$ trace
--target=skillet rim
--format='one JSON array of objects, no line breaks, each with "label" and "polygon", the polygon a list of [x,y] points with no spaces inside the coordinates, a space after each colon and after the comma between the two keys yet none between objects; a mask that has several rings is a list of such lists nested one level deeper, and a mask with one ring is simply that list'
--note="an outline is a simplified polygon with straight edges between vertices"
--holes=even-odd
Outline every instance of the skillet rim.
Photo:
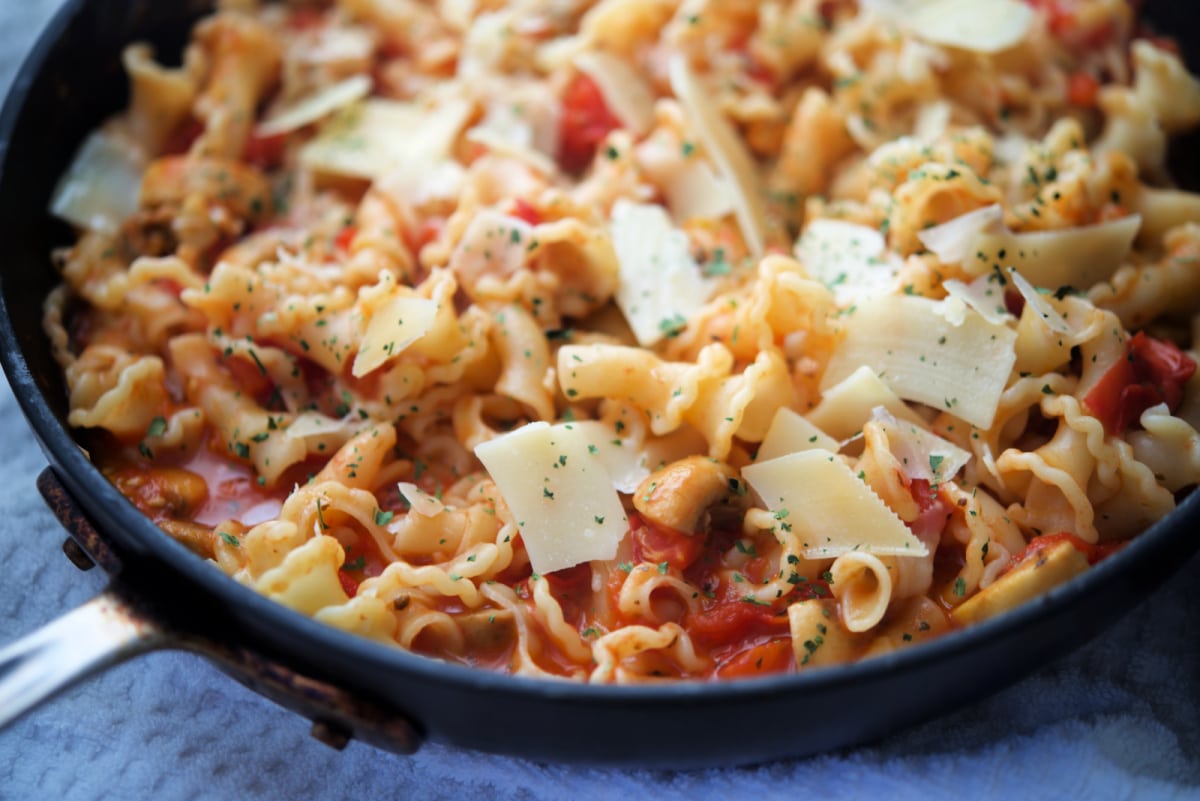
[{"label": "skillet rim", "polygon": [[[232,627],[221,635],[245,643],[252,649],[285,656],[290,664],[331,676],[337,665],[351,659],[421,680],[473,690],[587,705],[621,702],[652,702],[663,709],[700,700],[717,702],[764,697],[809,697],[853,685],[899,681],[905,676],[935,672],[981,652],[983,645],[1021,639],[1020,632],[1031,623],[1087,609],[1087,603],[1116,581],[1134,581],[1132,592],[1141,601],[1200,548],[1200,538],[1188,543],[1188,529],[1200,523],[1200,493],[1192,492],[1174,511],[1139,534],[1125,548],[1072,580],[1003,615],[925,643],[855,663],[774,676],[709,682],[694,680],[635,685],[599,685],[516,676],[440,661],[374,642],[321,623],[266,598],[215,569],[158,528],[119,493],[86,458],[36,382],[13,323],[4,277],[0,274],[0,359],[19,405],[45,454],[77,501],[130,565],[122,579],[146,583],[145,568],[163,566],[188,582],[188,590],[219,601]],[[67,0],[51,19],[20,66],[0,112],[0,190],[4,190],[12,138],[38,78],[63,34],[90,0]],[[1089,619],[1088,639],[1112,624],[1132,606]],[[1008,667],[1003,683],[989,683],[987,695],[1031,673],[1035,666]],[[1055,653],[1055,659],[1079,646],[1068,635]],[[927,720],[944,711],[933,704],[921,717]],[[350,687],[370,695],[372,689],[358,686],[350,675]]]}]

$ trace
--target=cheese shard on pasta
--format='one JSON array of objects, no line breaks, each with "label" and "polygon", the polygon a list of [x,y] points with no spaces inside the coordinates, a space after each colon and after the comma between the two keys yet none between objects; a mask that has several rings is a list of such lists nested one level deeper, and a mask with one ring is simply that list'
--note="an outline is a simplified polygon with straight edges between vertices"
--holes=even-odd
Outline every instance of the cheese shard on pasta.
[{"label": "cheese shard on pasta", "polygon": [[648,347],[683,327],[689,318],[705,304],[715,288],[714,282],[704,277],[697,262],[692,258],[687,234],[673,226],[662,206],[618,200],[612,209],[611,236],[618,263],[620,282],[615,298],[640,345]]},{"label": "cheese shard on pasta", "polygon": [[934,484],[952,479],[971,459],[971,453],[915,423],[898,420],[881,406],[873,411],[873,418],[887,436],[891,452],[899,460],[909,478],[924,479]]},{"label": "cheese shard on pasta", "polygon": [[628,521],[619,497],[601,460],[589,451],[588,434],[571,423],[551,425],[539,420],[476,446],[475,452],[495,482],[516,521],[534,572],[548,573],[593,560],[610,560],[615,558],[618,546],[628,529]]},{"label": "cheese shard on pasta", "polygon": [[952,322],[941,310],[941,303],[923,297],[898,295],[874,299],[859,305],[854,313],[846,317],[846,335],[835,350],[822,379],[822,390],[834,386],[866,364],[901,398],[941,409],[981,429],[990,427],[1015,360],[1016,332],[1006,326],[990,323],[971,308],[962,309],[961,322]]},{"label": "cheese shard on pasta", "polygon": [[409,482],[398,482],[397,486],[399,491],[414,513],[426,517],[433,517],[445,511],[445,506],[439,499],[419,488],[416,484]]},{"label": "cheese shard on pasta", "polygon": [[998,204],[993,204],[959,216],[940,224],[918,232],[917,236],[921,243],[945,264],[961,263],[974,253],[970,249],[975,241],[982,233],[1003,230],[1003,208]]},{"label": "cheese shard on pasta", "polygon": [[579,421],[571,424],[575,429],[581,431],[588,441],[588,450],[600,460],[610,477],[613,486],[617,491],[632,494],[638,486],[652,471],[647,465],[648,457],[633,438],[616,436],[612,426],[602,421]]},{"label": "cheese shard on pasta", "polygon": [[78,227],[105,233],[115,233],[125,219],[137,211],[143,172],[147,165],[140,149],[120,133],[99,129],[88,136],[57,185],[51,198],[50,211],[56,216]]},{"label": "cheese shard on pasta", "polygon": [[319,172],[371,180],[407,165],[417,168],[443,161],[471,114],[472,105],[463,99],[445,99],[433,106],[372,98],[342,110],[324,123],[316,136],[301,149],[300,160],[304,166]]},{"label": "cheese shard on pasta", "polygon": [[373,315],[368,323],[352,368],[352,373],[355,378],[364,376],[387,362],[423,336],[433,327],[438,308],[437,302],[429,299],[409,296],[400,296],[385,302]]},{"label": "cheese shard on pasta", "polygon": [[338,110],[363,99],[369,95],[371,90],[371,80],[368,76],[359,74],[347,78],[308,95],[267,119],[257,126],[255,133],[261,137],[270,137],[294,131],[319,121]]},{"label": "cheese shard on pasta", "polygon": [[928,554],[927,548],[869,486],[856,475],[842,459],[827,451],[818,449],[804,451],[746,466],[742,471],[743,476],[777,518],[796,527],[806,558],[828,558],[854,551],[861,551],[878,555],[923,556]]},{"label": "cheese shard on pasta", "polygon": [[762,256],[765,244],[765,215],[764,192],[755,162],[707,89],[691,69],[684,55],[674,55],[668,65],[671,88],[681,104],[705,151],[734,190],[733,195],[735,215],[747,247],[754,256]]},{"label": "cheese shard on pasta", "polygon": [[899,419],[915,422],[921,421],[884,381],[869,366],[861,366],[839,382],[823,391],[820,403],[808,413],[807,418],[810,422],[833,437],[844,440],[854,437],[861,432],[863,424],[871,419],[875,409],[883,408]]},{"label": "cheese shard on pasta", "polygon": [[829,219],[817,219],[809,223],[795,246],[796,256],[811,275],[833,290],[837,304],[843,307],[864,299],[889,293],[893,288],[902,262],[898,257],[888,252],[884,238],[878,230],[846,221]]},{"label": "cheese shard on pasta", "polygon": [[1035,17],[1031,5],[1015,0],[863,0],[863,6],[908,30],[915,36],[928,42],[987,54],[999,52],[1017,44],[1024,39]]},{"label": "cheese shard on pasta", "polygon": [[803,416],[786,407],[780,407],[774,416],[756,456],[756,461],[765,462],[788,454],[806,450],[819,449],[835,452],[839,449],[839,443]]},{"label": "cheese shard on pasta", "polygon": [[1095,225],[1065,229],[1019,233],[1004,231],[996,233],[984,232],[974,239],[967,258],[962,263],[964,269],[976,275],[992,270],[994,265],[1014,267],[1035,286],[1053,289],[1068,286],[1085,289],[1108,279],[1126,261],[1141,224],[1141,217],[1136,214]]}]

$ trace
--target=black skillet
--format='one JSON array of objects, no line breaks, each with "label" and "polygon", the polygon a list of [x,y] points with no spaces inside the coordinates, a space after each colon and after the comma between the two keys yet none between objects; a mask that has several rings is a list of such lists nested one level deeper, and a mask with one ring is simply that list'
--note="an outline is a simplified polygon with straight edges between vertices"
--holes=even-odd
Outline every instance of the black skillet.
[{"label": "black skillet", "polygon": [[[50,24],[19,74],[0,119],[0,356],[18,401],[51,463],[38,485],[74,540],[70,551],[81,564],[97,561],[111,576],[110,588],[96,599],[0,653],[0,722],[92,671],[153,647],[197,650],[255,689],[314,720],[314,733],[336,745],[352,735],[397,752],[410,752],[426,737],[464,747],[546,760],[669,767],[716,766],[807,754],[872,740],[902,727],[978,700],[1086,641],[1132,607],[1200,548],[1200,494],[1194,492],[1179,509],[1088,573],[1005,616],[918,647],[856,664],[787,676],[733,682],[617,687],[515,678],[436,662],[340,632],[266,600],[199,559],[143,518],[92,466],[68,434],[64,385],[41,328],[41,302],[57,280],[47,254],[70,239],[70,230],[44,213],[52,188],[85,134],[126,102],[119,52],[131,40],[151,40],[165,57],[179,52],[190,26],[211,4],[197,0],[70,0]],[[1156,27],[1179,38],[1194,69],[1200,54],[1200,6],[1164,0],[1147,4],[1146,14]],[[1200,185],[1196,148],[1176,144],[1176,174]],[[712,737],[713,722],[751,736]]]}]

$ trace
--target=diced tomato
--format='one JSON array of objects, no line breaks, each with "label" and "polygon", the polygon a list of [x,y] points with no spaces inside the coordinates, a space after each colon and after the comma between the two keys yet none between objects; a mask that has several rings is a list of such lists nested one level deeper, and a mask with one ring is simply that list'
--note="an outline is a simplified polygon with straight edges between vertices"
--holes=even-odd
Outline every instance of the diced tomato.
[{"label": "diced tomato", "polygon": [[310,30],[324,25],[324,15],[319,9],[310,7],[301,7],[293,10],[287,21],[287,26],[295,30]]},{"label": "diced tomato", "polygon": [[338,578],[344,592],[351,598],[355,597],[358,589],[359,582],[343,570],[338,570]]},{"label": "diced tomato", "polygon": [[179,155],[187,152],[193,143],[205,129],[202,122],[189,116],[185,121],[178,126],[168,137],[162,148],[162,156]]},{"label": "diced tomato", "polygon": [[1102,422],[1109,433],[1119,434],[1135,423],[1146,409],[1164,402],[1174,412],[1182,401],[1184,385],[1196,371],[1196,363],[1173,343],[1154,339],[1139,331],[1128,343],[1125,357],[1110,367],[1082,401],[1093,415]]},{"label": "diced tomato", "polygon": [[639,515],[630,515],[630,523],[633,540],[633,552],[635,560],[655,564],[667,563],[672,567],[682,571],[692,564],[704,550],[706,538],[701,534],[691,535],[672,529],[650,523]]},{"label": "diced tomato", "polygon": [[930,546],[936,546],[951,514],[951,504],[945,501],[929,481],[924,479],[912,479],[909,486],[910,492],[921,508],[916,519],[910,523],[909,527],[917,537]]},{"label": "diced tomato", "polygon": [[539,211],[531,204],[523,198],[516,198],[512,201],[513,209],[509,212],[513,216],[523,220],[531,225],[537,225],[542,221],[542,217]]},{"label": "diced tomato", "polygon": [[599,89],[592,79],[581,73],[576,75],[568,85],[562,99],[562,114],[560,124],[560,141],[559,164],[568,173],[577,174],[583,171],[591,162],[599,143],[613,130],[620,126],[620,122],[607,106]]},{"label": "diced tomato", "polygon": [[1015,317],[1020,318],[1025,305],[1025,297],[1018,291],[1013,290],[1004,292],[1004,299],[1005,309]]},{"label": "diced tomato", "polygon": [[1042,11],[1046,18],[1048,27],[1051,33],[1065,44],[1077,49],[1091,49],[1100,47],[1107,43],[1117,31],[1113,20],[1105,19],[1094,25],[1083,27],[1076,12],[1081,0],[1027,0],[1031,6]]},{"label": "diced tomato", "polygon": [[358,231],[357,225],[347,225],[339,232],[334,241],[335,249],[341,252],[348,252],[352,242]]},{"label": "diced tomato", "polygon": [[263,169],[269,169],[277,167],[282,163],[285,143],[288,135],[282,133],[270,136],[265,136],[252,135],[247,142],[243,156],[245,162]]},{"label": "diced tomato", "polygon": [[1067,92],[1067,100],[1073,105],[1088,108],[1095,106],[1100,86],[1098,79],[1086,72],[1080,71],[1071,74],[1068,79]]},{"label": "diced tomato", "polygon": [[418,252],[428,244],[439,237],[445,225],[445,218],[435,216],[423,219],[418,226],[416,232],[406,233],[406,242],[414,252]]},{"label": "diced tomato", "polygon": [[790,637],[772,639],[739,652],[719,666],[716,671],[717,678],[725,678],[749,677],[786,671],[790,667],[792,659],[792,645]]},{"label": "diced tomato", "polygon": [[787,630],[789,625],[787,615],[778,613],[775,609],[740,599],[733,599],[716,605],[706,610],[690,614],[685,619],[683,625],[695,641],[703,645],[713,646],[742,641],[755,636],[778,634]]},{"label": "diced tomato", "polygon": [[274,388],[274,383],[260,366],[251,359],[238,355],[232,355],[224,360],[224,365],[232,375],[237,385],[244,394],[254,397],[260,404],[265,402]]}]

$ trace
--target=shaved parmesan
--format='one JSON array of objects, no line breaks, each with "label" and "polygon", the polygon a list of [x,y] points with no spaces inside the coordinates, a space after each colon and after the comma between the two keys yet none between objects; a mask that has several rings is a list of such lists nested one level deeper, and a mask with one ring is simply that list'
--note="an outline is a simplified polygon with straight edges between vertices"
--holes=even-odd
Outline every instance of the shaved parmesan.
[{"label": "shaved parmesan", "polygon": [[896,394],[867,366],[861,366],[842,380],[823,392],[822,401],[806,416],[810,422],[833,437],[844,441],[860,433],[864,423],[872,418],[874,409],[881,407],[900,419],[916,422],[920,420]]},{"label": "shaved parmesan", "polygon": [[799,532],[806,558],[830,558],[855,550],[879,555],[924,556],[928,554],[927,548],[869,486],[855,475],[843,460],[823,450],[809,450],[746,466],[742,471],[744,478],[780,520],[787,519]]},{"label": "shaved parmesan", "polygon": [[[969,285],[953,278],[943,282],[943,287],[947,292],[949,297],[944,305],[946,309],[945,314],[952,322],[958,322],[965,318],[965,307],[973,309],[990,322],[996,324],[1003,324],[1012,318],[1005,304],[1004,292],[996,273],[992,272],[975,278]],[[963,304],[960,309],[952,304],[956,301]]]},{"label": "shaved parmesan", "polygon": [[674,55],[669,62],[669,77],[672,90],[680,102],[703,147],[733,191],[735,215],[747,246],[754,256],[761,256],[764,250],[765,238],[765,218],[764,195],[756,164],[731,125],[714,102],[710,92],[692,71],[684,55]]},{"label": "shaved parmesan", "polygon": [[684,232],[674,227],[661,205],[633,203],[622,199],[614,203],[610,230],[619,268],[620,284],[616,293],[616,300],[640,345],[648,347],[683,327],[691,316],[702,307],[715,289],[715,283],[702,275],[699,266],[691,256],[689,240]]},{"label": "shaved parmesan", "polygon": [[587,435],[571,423],[552,425],[538,421],[476,446],[475,452],[495,482],[516,521],[533,569],[537,573],[548,573],[593,560],[612,560],[616,555],[618,546],[628,529],[628,521],[619,497],[600,459],[589,452]]},{"label": "shaved parmesan", "polygon": [[1066,322],[1060,312],[1056,310],[1042,294],[1019,273],[1014,268],[1008,268],[1007,273],[1009,278],[1025,300],[1027,307],[1031,308],[1042,322],[1052,331],[1062,334],[1070,334],[1074,331]]},{"label": "shaved parmesan", "polygon": [[374,312],[368,324],[352,368],[353,377],[359,378],[371,372],[401,353],[410,345],[425,335],[431,329],[436,318],[438,304],[433,300],[410,296],[401,296],[391,299]]},{"label": "shaved parmesan", "polygon": [[652,471],[648,465],[646,457],[637,446],[637,442],[631,438],[616,436],[613,428],[606,423],[598,421],[583,421],[572,424],[574,428],[582,432],[587,439],[589,451],[599,459],[611,478],[613,488],[620,492],[632,494],[638,486]]},{"label": "shaved parmesan", "polygon": [[446,507],[440,500],[421,489],[415,484],[408,482],[399,482],[397,486],[400,493],[410,506],[413,513],[426,517],[433,517],[443,512]]},{"label": "shaved parmesan", "polygon": [[654,122],[654,95],[640,75],[624,60],[602,51],[586,51],[575,56],[574,61],[576,68],[587,75],[594,82],[606,105],[628,130],[636,137],[640,137],[650,130]]},{"label": "shaved parmesan", "polygon": [[800,451],[818,449],[835,453],[839,448],[839,443],[801,415],[786,407],[781,407],[775,414],[765,437],[756,455],[756,461],[762,462]]},{"label": "shaved parmesan", "polygon": [[307,96],[274,114],[257,126],[255,133],[261,137],[269,137],[294,131],[316,122],[334,112],[368,96],[371,90],[371,79],[365,75],[354,75]]},{"label": "shaved parmesan", "polygon": [[1015,361],[1015,330],[991,323],[969,308],[957,326],[940,313],[939,302],[916,296],[887,296],[862,303],[846,324],[846,335],[834,352],[822,380],[822,389],[834,386],[863,365],[868,365],[899,397],[941,409],[977,427],[989,428]]},{"label": "shaved parmesan", "polygon": [[912,422],[901,422],[881,406],[873,411],[873,417],[887,436],[891,452],[901,463],[905,472],[910,478],[923,479],[935,484],[950,480],[970,461],[972,454],[941,437]]},{"label": "shaved parmesan", "polygon": [[118,132],[100,129],[90,134],[81,146],[55,189],[50,202],[50,211],[56,216],[78,227],[105,233],[115,233],[124,221],[138,209],[142,176],[146,166],[145,156],[137,145]]},{"label": "shaved parmesan", "polygon": [[472,112],[472,104],[460,99],[447,99],[433,106],[387,100],[373,97],[343,109],[323,123],[317,135],[301,149],[300,160],[304,166],[316,171],[355,178],[374,179],[400,168],[418,169],[424,165],[441,161],[446,157]]},{"label": "shaved parmesan", "polygon": [[1003,226],[1003,208],[998,204],[981,208],[952,219],[946,222],[918,232],[917,236],[926,249],[934,253],[943,264],[960,264],[974,253],[971,248],[977,238],[985,232],[1001,230]]},{"label": "shaved parmesan", "polygon": [[795,246],[796,256],[809,273],[832,290],[838,305],[844,307],[861,300],[889,293],[895,288],[896,277],[902,264],[900,257],[888,252],[884,238],[878,230],[853,223],[829,219],[816,219],[809,224]]},{"label": "shaved parmesan", "polygon": [[680,224],[696,219],[718,220],[733,212],[732,190],[716,172],[708,161],[690,152],[685,153],[677,141],[664,137],[651,137],[637,146],[635,151],[638,165],[654,183],[661,187],[674,220]]},{"label": "shaved parmesan", "polygon": [[993,265],[1012,266],[1036,286],[1054,289],[1066,286],[1085,289],[1108,279],[1125,262],[1141,224],[1140,214],[1090,226],[1048,231],[983,233],[974,239],[969,251],[973,255],[962,262],[965,270],[976,275],[993,269]]},{"label": "shaved parmesan", "polygon": [[1035,17],[1035,13],[1029,5],[1018,0],[863,0],[863,7],[908,30],[916,37],[935,44],[949,46],[986,54],[995,53],[1017,45],[1025,38]]}]

